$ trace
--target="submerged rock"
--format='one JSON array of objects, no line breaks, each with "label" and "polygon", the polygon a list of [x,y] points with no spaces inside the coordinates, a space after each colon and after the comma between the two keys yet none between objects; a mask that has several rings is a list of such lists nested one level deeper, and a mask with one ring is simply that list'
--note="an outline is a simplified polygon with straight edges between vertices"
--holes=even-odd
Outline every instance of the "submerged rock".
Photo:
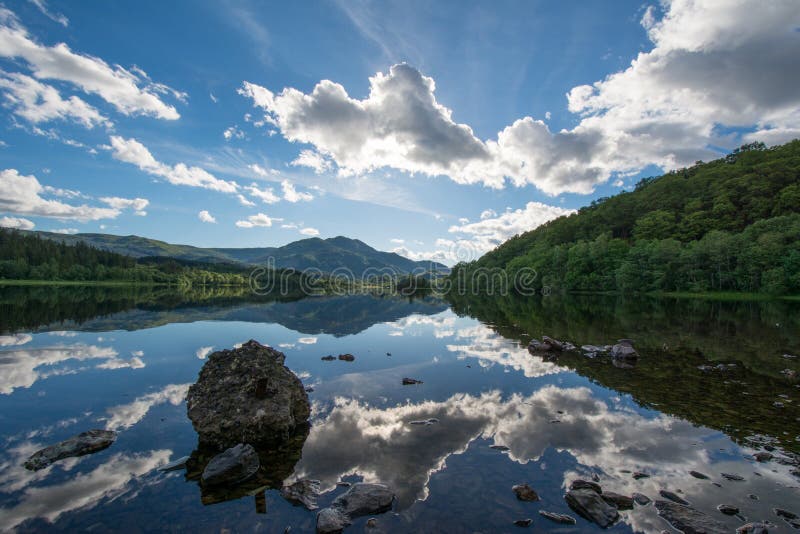
[{"label": "submerged rock", "polygon": [[542,516],[552,521],[563,524],[573,524],[573,526],[577,522],[575,518],[566,514],[563,514],[541,510],[538,513]]},{"label": "submerged rock", "polygon": [[351,354],[347,353],[345,354],[340,354],[338,357],[339,360],[344,361],[351,362],[355,360],[355,356]]},{"label": "submerged rock", "polygon": [[319,480],[303,479],[288,485],[284,485],[281,490],[281,495],[288,501],[294,504],[299,504],[312,511],[317,509],[317,499],[319,495],[320,485]]},{"label": "submerged rock", "polygon": [[527,519],[518,520],[514,521],[514,525],[520,527],[529,527],[532,523],[532,519],[527,518]]},{"label": "submerged rock", "polygon": [[660,490],[659,493],[661,496],[675,503],[688,506],[690,503],[673,492],[666,490]]},{"label": "submerged rock", "polygon": [[721,534],[729,531],[727,527],[723,524],[710,516],[691,507],[667,501],[657,500],[655,504],[658,514],[676,529],[686,534]]},{"label": "submerged rock", "polygon": [[321,359],[323,361],[335,361],[336,359],[337,358],[332,355],[322,356]]},{"label": "submerged rock", "polygon": [[766,462],[770,461],[773,457],[774,456],[770,453],[765,451],[761,451],[753,455],[754,458],[759,462]]},{"label": "submerged rock", "polygon": [[740,476],[741,475],[735,474],[721,473],[721,476],[728,480],[733,481],[745,481],[744,477]]},{"label": "submerged rock", "polygon": [[255,444],[280,442],[300,426],[306,425],[310,414],[308,396],[299,378],[284,365],[285,354],[252,340],[234,350],[223,350],[211,354],[200,372],[198,381],[189,388],[187,399],[188,416],[199,436],[200,442],[223,449],[241,442]]},{"label": "submerged rock", "polygon": [[228,484],[235,484],[245,481],[256,474],[260,466],[260,460],[254,448],[250,445],[241,443],[232,447],[212,458],[203,471],[201,478],[202,483],[210,486]]},{"label": "submerged rock", "polygon": [[774,513],[778,516],[784,519],[791,520],[798,519],[798,515],[792,512],[779,508],[773,508]]},{"label": "submerged rock", "polygon": [[632,477],[637,480],[640,479],[645,478],[649,478],[650,476],[649,474],[642,472],[638,472],[638,471],[633,473]]},{"label": "submerged rock", "polygon": [[689,474],[696,478],[701,479],[708,479],[710,478],[706,475],[697,471],[690,471]]},{"label": "submerged rock", "polygon": [[344,528],[352,523],[352,519],[360,516],[383,513],[391,509],[395,494],[386,486],[382,484],[358,483],[352,485],[346,492],[335,499],[331,506],[320,511],[317,516],[317,533],[323,534],[341,532]]},{"label": "submerged rock", "polygon": [[497,444],[489,446],[491,449],[501,451],[503,452],[511,450],[508,447],[504,445],[495,445]]},{"label": "submerged rock", "polygon": [[520,484],[512,487],[512,490],[515,494],[518,500],[525,501],[536,501],[540,500],[540,499],[536,491],[531,488],[528,484]]},{"label": "submerged rock", "polygon": [[319,534],[335,534],[343,531],[351,522],[342,512],[334,508],[325,508],[317,514],[316,532]]},{"label": "submerged rock", "polygon": [[421,384],[424,382],[423,381],[411,378],[406,377],[402,379],[402,385],[412,385]]},{"label": "submerged rock", "polygon": [[565,499],[570,508],[586,519],[597,524],[602,528],[606,528],[616,522],[619,517],[619,514],[616,508],[610,505],[596,492],[589,488],[569,490],[565,496]]},{"label": "submerged rock", "polygon": [[116,440],[116,431],[92,429],[40,450],[29,457],[23,466],[29,470],[36,471],[47,467],[56,461],[70,457],[76,457],[94,453],[108,448]]},{"label": "submerged rock", "polygon": [[649,504],[649,503],[653,501],[648,497],[645,495],[641,493],[633,493],[632,497],[634,501],[638,504],[642,506]]}]

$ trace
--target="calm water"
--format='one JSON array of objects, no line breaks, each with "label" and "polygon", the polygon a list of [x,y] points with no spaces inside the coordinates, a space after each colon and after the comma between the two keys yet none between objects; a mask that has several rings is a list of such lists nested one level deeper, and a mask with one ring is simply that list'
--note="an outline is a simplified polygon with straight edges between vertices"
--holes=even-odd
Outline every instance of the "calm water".
[{"label": "calm water", "polygon": [[[462,300],[452,305],[432,298],[409,300],[363,296],[314,298],[291,302],[256,301],[225,293],[182,296],[132,291],[27,289],[0,289],[0,441],[0,530],[30,531],[224,531],[305,532],[314,530],[315,514],[285,502],[275,488],[266,491],[266,509],[243,491],[220,503],[180,472],[162,473],[156,467],[192,452],[198,444],[182,400],[209,352],[254,339],[286,352],[286,364],[310,387],[313,407],[311,434],[275,454],[274,479],[313,478],[321,480],[323,507],[344,491],[336,481],[380,481],[397,492],[395,511],[379,516],[377,532],[515,532],[514,520],[532,518],[539,531],[586,532],[600,529],[580,518],[576,526],[558,526],[537,515],[540,509],[572,514],[562,497],[570,480],[598,475],[604,490],[657,497],[660,489],[678,491],[697,508],[735,529],[742,521],[715,511],[718,504],[736,505],[749,520],[768,519],[791,531],[771,510],[776,506],[800,512],[800,483],[781,462],[758,463],[748,456],[756,451],[753,435],[774,443],[780,451],[800,451],[800,389],[780,371],[800,368],[800,361],[783,359],[783,353],[800,354],[800,305],[787,303],[726,303],[597,297]],[[607,359],[568,354],[552,362],[528,354],[527,340],[544,334],[582,344],[606,344],[622,337],[633,338],[642,358],[634,369],[617,368]],[[27,472],[21,464],[33,451],[93,427],[119,430],[115,445],[94,455],[61,461],[43,471]],[[626,512],[611,532],[656,532],[669,528],[650,505]],[[528,482],[543,499],[535,503],[516,501],[511,485]],[[320,361],[321,356],[350,352],[356,361]],[[701,371],[697,366],[736,363],[730,371]],[[401,386],[403,376],[424,380],[421,386]],[[439,423],[420,427],[409,422],[436,417]],[[725,481],[722,472],[742,475],[744,482]],[[354,533],[365,530],[366,517],[349,527]],[[690,469],[708,474],[710,481],[691,478]],[[633,471],[645,471],[652,477],[634,481]],[[508,446],[506,453],[491,448],[494,444]]]}]

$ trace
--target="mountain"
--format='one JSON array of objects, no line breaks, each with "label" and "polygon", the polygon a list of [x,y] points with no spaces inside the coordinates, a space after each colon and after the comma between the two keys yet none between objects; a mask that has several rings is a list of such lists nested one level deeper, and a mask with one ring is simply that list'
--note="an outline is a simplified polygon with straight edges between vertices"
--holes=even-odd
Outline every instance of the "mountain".
[{"label": "mountain", "polygon": [[537,273],[530,289],[550,291],[629,291],[633,292],[716,291],[759,292],[780,295],[800,295],[800,139],[768,149],[761,143],[747,144],[721,159],[641,180],[632,191],[597,200],[577,213],[556,219],[531,231],[515,236],[475,262],[457,265],[452,271],[467,278],[478,269],[504,268],[511,277],[532,269]]},{"label": "mountain", "polygon": [[152,257],[166,257],[186,261],[210,263],[228,263],[244,265],[267,265],[268,260],[273,259],[275,268],[292,268],[300,270],[315,268],[327,273],[340,269],[348,269],[359,276],[368,269],[387,269],[399,274],[431,270],[449,273],[449,268],[440,263],[428,261],[414,261],[394,253],[378,251],[359,240],[340,236],[328,239],[314,238],[303,239],[280,247],[242,248],[203,248],[186,245],[174,244],[133,235],[127,236],[87,233],[68,235],[45,232],[29,232],[45,238],[72,244],[82,242],[97,248],[137,258]]}]

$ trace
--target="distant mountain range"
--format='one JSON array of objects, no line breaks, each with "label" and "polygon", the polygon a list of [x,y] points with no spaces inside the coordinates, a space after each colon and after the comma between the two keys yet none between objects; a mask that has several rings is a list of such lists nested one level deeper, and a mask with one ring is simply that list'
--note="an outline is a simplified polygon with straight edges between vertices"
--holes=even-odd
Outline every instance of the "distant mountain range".
[{"label": "distant mountain range", "polygon": [[138,258],[152,257],[173,258],[177,260],[211,263],[224,263],[244,265],[266,265],[269,258],[273,258],[275,268],[292,268],[300,270],[315,268],[327,273],[340,269],[348,269],[359,276],[368,269],[388,269],[401,274],[424,271],[449,272],[449,268],[441,263],[429,261],[414,261],[395,253],[379,251],[359,240],[340,236],[328,239],[314,238],[304,239],[279,247],[241,248],[203,248],[186,245],[174,244],[133,235],[121,236],[106,234],[82,233],[71,235],[37,231],[29,233],[45,238],[70,244],[82,242],[94,247]]}]

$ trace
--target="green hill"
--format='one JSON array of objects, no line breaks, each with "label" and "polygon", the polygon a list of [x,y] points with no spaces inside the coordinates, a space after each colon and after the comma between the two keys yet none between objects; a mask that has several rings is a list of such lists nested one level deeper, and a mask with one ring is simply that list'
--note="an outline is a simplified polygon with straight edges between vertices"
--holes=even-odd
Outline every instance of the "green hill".
[{"label": "green hill", "polygon": [[[547,288],[559,291],[728,291],[800,294],[800,139],[787,144],[767,149],[761,142],[743,146],[724,158],[641,180],[632,191],[597,200],[577,213],[554,220],[529,232],[515,236],[475,262],[457,265],[452,272],[468,277],[480,269],[503,268],[513,277],[524,267],[536,270],[535,289]],[[486,290],[484,276],[480,288]]]},{"label": "green hill", "polygon": [[280,247],[248,248],[203,248],[169,243],[133,235],[123,236],[90,233],[69,235],[44,232],[29,232],[44,238],[69,244],[84,243],[96,248],[136,258],[151,257],[165,257],[179,260],[214,264],[265,265],[271,259],[275,268],[293,268],[299,270],[315,268],[325,273],[330,273],[337,269],[348,269],[359,276],[369,269],[389,270],[401,274],[431,270],[445,272],[450,270],[440,263],[425,261],[414,261],[394,253],[378,251],[359,240],[340,236],[328,239],[314,238],[303,239]]}]

